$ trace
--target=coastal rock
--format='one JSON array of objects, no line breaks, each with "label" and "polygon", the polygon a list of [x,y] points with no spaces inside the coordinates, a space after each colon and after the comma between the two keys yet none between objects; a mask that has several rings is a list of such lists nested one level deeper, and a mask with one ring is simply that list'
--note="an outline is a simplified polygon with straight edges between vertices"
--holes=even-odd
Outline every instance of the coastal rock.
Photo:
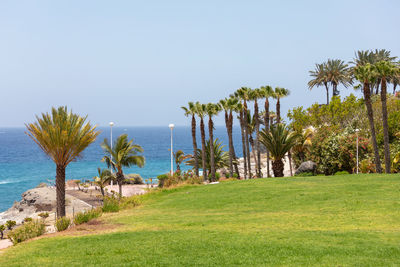
[{"label": "coastal rock", "polygon": [[296,175],[307,172],[315,173],[317,168],[317,164],[311,161],[307,161],[302,163],[301,163],[299,167],[296,171],[295,173]]}]

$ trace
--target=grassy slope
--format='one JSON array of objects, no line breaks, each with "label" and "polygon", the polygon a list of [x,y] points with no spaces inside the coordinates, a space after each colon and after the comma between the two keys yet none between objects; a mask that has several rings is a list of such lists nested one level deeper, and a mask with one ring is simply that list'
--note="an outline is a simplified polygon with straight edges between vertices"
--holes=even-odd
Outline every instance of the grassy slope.
[{"label": "grassy slope", "polygon": [[160,265],[184,266],[193,265],[294,265],[343,266],[356,265],[365,266],[400,265],[400,175],[348,175],[346,176],[305,178],[263,179],[222,183],[217,185],[197,186],[190,186],[147,196],[144,203],[141,207],[111,215],[106,215],[104,220],[122,224],[118,232],[88,236],[45,238],[13,247],[0,256],[0,266],[17,265],[39,266],[54,265]]}]

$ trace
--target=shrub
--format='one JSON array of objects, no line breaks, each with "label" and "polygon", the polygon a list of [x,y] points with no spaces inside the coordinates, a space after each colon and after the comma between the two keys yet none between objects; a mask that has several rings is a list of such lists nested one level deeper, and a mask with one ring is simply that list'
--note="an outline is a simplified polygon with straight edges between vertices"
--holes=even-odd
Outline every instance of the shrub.
[{"label": "shrub", "polygon": [[230,173],[229,172],[225,172],[225,178],[230,178]]},{"label": "shrub", "polygon": [[203,182],[203,177],[194,176],[189,178],[186,181],[187,184],[202,184]]},{"label": "shrub", "polygon": [[87,222],[95,218],[101,217],[102,211],[101,209],[93,209],[84,212],[80,212],[75,215],[74,219],[74,223],[75,225],[79,225]]},{"label": "shrub", "polygon": [[314,176],[314,173],[310,172],[305,172],[297,174],[293,175],[296,177],[307,177]]},{"label": "shrub", "polygon": [[70,225],[71,224],[71,220],[69,218],[65,217],[60,217],[62,218],[57,219],[55,223],[55,226],[58,232],[66,230]]},{"label": "shrub", "polygon": [[16,221],[9,220],[6,222],[6,226],[8,230],[12,230],[12,228],[16,225]]},{"label": "shrub", "polygon": [[41,235],[45,233],[45,223],[39,220],[32,220],[17,228],[13,230],[8,233],[8,238],[15,244],[19,243],[24,241]]},{"label": "shrub", "polygon": [[34,220],[32,218],[28,217],[26,217],[23,221],[23,223],[31,222]]},{"label": "shrub", "polygon": [[216,172],[215,175],[216,182],[217,180],[218,182],[221,176],[220,173]]},{"label": "shrub", "polygon": [[234,173],[232,177],[238,179],[238,174],[236,173]]},{"label": "shrub", "polygon": [[115,197],[105,197],[103,203],[102,211],[105,212],[118,212],[119,210],[119,202],[117,198]]},{"label": "shrub", "polygon": [[346,175],[351,174],[349,172],[345,171],[340,171],[338,172],[337,172],[333,175]]},{"label": "shrub", "polygon": [[158,176],[157,175],[158,182],[159,180],[158,185],[158,187],[163,188],[164,186],[165,180],[169,179],[167,178],[169,177],[165,174],[163,174]]},{"label": "shrub", "polygon": [[4,225],[0,225],[0,239],[3,239],[4,235],[5,226]]},{"label": "shrub", "polygon": [[141,197],[136,195],[130,197],[122,199],[120,206],[122,209],[127,208],[132,208],[140,205],[142,201]]},{"label": "shrub", "polygon": [[125,183],[130,184],[144,184],[143,179],[139,174],[131,174],[127,175],[128,177],[129,178],[125,180]]},{"label": "shrub", "polygon": [[45,219],[49,217],[49,213],[47,212],[44,212],[40,213],[37,215],[43,219]]}]

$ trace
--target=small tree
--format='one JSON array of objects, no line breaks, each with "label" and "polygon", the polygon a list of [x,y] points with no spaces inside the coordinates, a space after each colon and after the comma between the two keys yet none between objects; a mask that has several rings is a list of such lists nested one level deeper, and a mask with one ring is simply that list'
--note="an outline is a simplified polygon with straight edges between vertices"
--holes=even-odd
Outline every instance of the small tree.
[{"label": "small tree", "polygon": [[4,225],[0,225],[0,236],[1,234],[0,239],[3,239],[4,235],[5,226]]},{"label": "small tree", "polygon": [[98,168],[98,176],[94,177],[94,183],[100,187],[100,190],[103,197],[105,196],[104,188],[109,182],[115,178],[113,174],[112,174],[110,170],[106,169],[101,170],[101,168]]},{"label": "small tree", "polygon": [[6,226],[8,230],[12,230],[12,228],[16,225],[16,221],[10,220],[9,220],[6,222]]}]

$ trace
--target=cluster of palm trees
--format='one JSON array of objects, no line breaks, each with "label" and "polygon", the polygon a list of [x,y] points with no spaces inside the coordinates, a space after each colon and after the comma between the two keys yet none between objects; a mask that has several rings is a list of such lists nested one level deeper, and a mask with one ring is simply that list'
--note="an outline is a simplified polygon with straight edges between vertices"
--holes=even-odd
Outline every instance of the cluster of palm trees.
[{"label": "cluster of palm trees", "polygon": [[[263,124],[266,135],[270,135],[271,125],[281,124],[280,102],[281,98],[288,96],[290,92],[284,88],[277,87],[274,89],[270,86],[262,86],[259,88],[253,89],[246,87],[242,87],[237,90],[227,98],[221,100],[217,103],[202,104],[198,102],[189,102],[187,107],[182,107],[186,116],[191,117],[193,148],[193,162],[195,174],[199,176],[199,169],[202,168],[204,180],[215,181],[215,176],[216,168],[214,160],[215,156],[213,146],[215,145],[213,133],[214,127],[213,118],[223,111],[224,112],[225,122],[229,143],[229,174],[232,178],[235,175],[240,176],[237,158],[233,140],[233,126],[236,116],[238,120],[241,130],[243,160],[243,172],[244,178],[262,177],[261,168],[261,144],[263,144],[261,137],[261,128]],[[197,127],[196,118],[200,119],[201,149],[197,147],[196,131]],[[207,168],[206,155],[206,142],[210,148],[210,169]],[[270,111],[270,98],[276,99],[276,113]],[[206,140],[204,119],[208,116],[208,129],[209,141]],[[269,164],[270,158],[269,149],[267,149],[267,175],[270,176]],[[264,111],[260,111],[258,100],[264,100]],[[253,116],[248,104],[253,102]],[[254,171],[252,168],[251,160],[252,155],[255,165]],[[255,139],[252,137],[255,133]],[[202,152],[198,153],[198,149]]]},{"label": "cluster of palm trees", "polygon": [[400,63],[396,61],[397,57],[390,56],[390,51],[383,49],[377,50],[356,51],[354,60],[346,64],[341,60],[329,60],[321,64],[316,64],[315,70],[309,72],[312,78],[308,83],[310,90],[315,86],[325,86],[327,94],[327,101],[329,104],[329,86],[333,86],[334,94],[338,85],[341,84],[346,87],[350,86],[356,81],[360,83],[354,88],[362,88],[366,106],[375,158],[374,159],[377,173],[382,173],[382,167],[379,154],[379,149],[377,143],[375,126],[372,106],[371,95],[380,93],[382,109],[384,144],[385,172],[390,174],[391,170],[391,162],[389,142],[388,117],[387,108],[387,84],[390,83],[393,85],[393,94],[395,94],[397,86],[400,80]]}]

